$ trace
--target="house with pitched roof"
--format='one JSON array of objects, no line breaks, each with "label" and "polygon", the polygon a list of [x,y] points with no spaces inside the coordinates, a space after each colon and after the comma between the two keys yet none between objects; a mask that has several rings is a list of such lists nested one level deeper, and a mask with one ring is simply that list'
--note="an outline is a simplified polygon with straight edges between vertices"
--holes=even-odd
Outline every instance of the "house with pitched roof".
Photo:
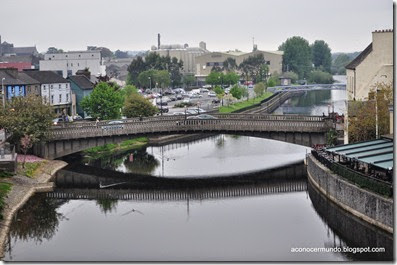
[{"label": "house with pitched roof", "polygon": [[24,79],[20,74],[17,69],[13,68],[8,68],[6,69],[0,69],[0,77],[1,83],[3,87],[1,88],[2,90],[4,86],[5,92],[5,96],[7,100],[11,100],[14,97],[26,96],[26,87],[30,84],[28,80]]},{"label": "house with pitched roof", "polygon": [[389,30],[381,30],[372,32],[372,43],[367,46],[355,59],[346,66],[347,85],[346,87],[348,100],[368,100],[368,94],[372,88],[374,91],[376,83],[393,83],[393,29]]},{"label": "house with pitched roof", "polygon": [[76,97],[76,113],[85,118],[87,116],[83,109],[82,110],[81,103],[82,99],[87,96],[90,95],[94,88],[95,84],[95,83],[90,80],[89,75],[90,74],[88,71],[88,78],[85,74],[69,76],[68,79],[70,81],[71,89],[73,93]]},{"label": "house with pitched roof", "polygon": [[43,99],[43,102],[48,103],[52,106],[57,114],[66,114],[71,115],[71,105],[72,101],[70,85],[69,81],[64,78],[56,73],[51,71],[24,71],[28,76],[36,80],[40,83],[40,92]]}]

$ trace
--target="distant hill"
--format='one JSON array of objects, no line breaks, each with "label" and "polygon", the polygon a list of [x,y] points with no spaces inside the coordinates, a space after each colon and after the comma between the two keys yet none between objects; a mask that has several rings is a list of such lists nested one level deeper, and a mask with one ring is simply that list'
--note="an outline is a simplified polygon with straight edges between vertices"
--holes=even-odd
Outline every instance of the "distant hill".
[{"label": "distant hill", "polygon": [[332,53],[331,55],[332,61],[331,70],[332,74],[336,74],[345,75],[346,73],[346,71],[345,66],[358,56],[361,52],[345,53],[340,52],[336,53]]}]

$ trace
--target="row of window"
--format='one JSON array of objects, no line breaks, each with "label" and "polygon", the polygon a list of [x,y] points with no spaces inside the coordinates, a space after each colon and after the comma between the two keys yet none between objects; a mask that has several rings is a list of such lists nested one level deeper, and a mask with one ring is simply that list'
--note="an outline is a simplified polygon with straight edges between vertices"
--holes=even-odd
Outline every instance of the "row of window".
[{"label": "row of window", "polygon": [[[58,97],[59,101],[56,103],[60,103],[58,104],[62,103],[62,98],[63,100],[62,94],[59,94],[59,99]],[[63,103],[69,103],[69,94],[66,94],[66,101]],[[51,95],[51,104],[54,104],[54,95]],[[44,98],[44,103],[47,103],[47,96],[42,97]]]},{"label": "row of window", "polygon": [[[43,85],[43,90],[46,90],[48,86],[49,85]],[[54,87],[55,86],[51,84],[50,86],[49,84],[50,89],[52,90]],[[66,90],[69,86],[69,85],[67,82],[65,85],[66,87],[65,86]],[[60,84],[58,84],[58,88],[61,89],[62,87],[62,85]]]}]

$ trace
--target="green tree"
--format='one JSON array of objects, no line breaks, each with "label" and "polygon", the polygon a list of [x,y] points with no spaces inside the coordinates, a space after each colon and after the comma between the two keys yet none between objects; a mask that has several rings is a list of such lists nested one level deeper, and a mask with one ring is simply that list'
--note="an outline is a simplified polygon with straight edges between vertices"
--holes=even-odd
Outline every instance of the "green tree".
[{"label": "green tree", "polygon": [[156,81],[156,75],[157,71],[152,69],[150,70],[144,71],[139,74],[137,80],[139,85],[147,88],[151,87],[151,88],[155,87]]},{"label": "green tree", "polygon": [[299,78],[303,79],[304,78],[308,77],[312,67],[312,58],[311,49],[308,41],[303,38],[298,36],[293,37],[288,39],[278,48],[284,51],[283,58],[283,65],[284,69],[288,71],[292,71],[298,74]]},{"label": "green tree", "polygon": [[123,95],[119,90],[115,91],[113,87],[104,82],[101,82],[97,85],[96,85],[92,93],[88,96],[84,97],[81,103],[83,110],[87,112],[88,115],[94,118],[98,118],[103,120],[116,119],[120,118],[121,115],[120,110],[123,105]]},{"label": "green tree", "polygon": [[121,89],[121,92],[124,100],[129,96],[135,93],[139,93],[138,92],[137,88],[133,85],[126,85],[125,87]]},{"label": "green tree", "polygon": [[232,71],[237,70],[238,67],[235,59],[230,57],[228,57],[223,63],[223,70],[227,72],[231,72]]},{"label": "green tree", "polygon": [[134,59],[128,67],[128,84],[139,85],[138,78],[139,74],[142,72],[147,70],[148,68],[145,62],[141,56],[136,56],[138,57]]},{"label": "green tree", "polygon": [[330,73],[321,71],[319,70],[315,70],[310,73],[308,79],[309,83],[322,84],[332,84],[334,81],[332,76]]},{"label": "green tree", "polygon": [[284,77],[289,78],[291,79],[291,83],[295,83],[298,79],[299,78],[297,74],[295,72],[289,71],[290,72],[285,72],[283,75]]},{"label": "green tree", "polygon": [[123,109],[123,113],[127,118],[138,117],[142,116],[143,117],[149,117],[155,115],[158,111],[158,109],[147,99],[137,93],[133,93],[126,98],[125,104]]},{"label": "green tree", "polygon": [[187,87],[188,87],[194,84],[195,82],[195,78],[193,74],[188,74],[184,75],[182,79],[182,83]]},{"label": "green tree", "polygon": [[338,55],[337,55],[333,61],[331,69],[333,74],[340,74],[345,75],[346,73],[346,71],[345,66],[351,62],[352,60],[352,58],[347,55],[348,54],[342,53]]},{"label": "green tree", "polygon": [[12,98],[12,100],[6,103],[5,109],[1,108],[0,111],[0,128],[3,128],[11,135],[9,141],[15,144],[19,144],[22,137],[28,135],[31,139],[32,144],[36,143],[36,142],[45,140],[52,125],[52,119],[55,118],[55,114],[51,106],[43,103],[42,98],[34,95],[29,95],[25,97],[18,97]]},{"label": "green tree", "polygon": [[235,85],[230,89],[230,93],[234,98],[239,99],[241,99],[244,93],[244,92],[243,88],[237,85]]},{"label": "green tree", "polygon": [[216,85],[220,85],[222,82],[224,77],[223,73],[215,71],[213,72],[211,72],[206,78],[206,83],[212,85],[212,86]]},{"label": "green tree", "polygon": [[243,62],[239,65],[239,69],[243,72],[246,78],[247,81],[250,75],[253,81],[256,78],[260,78],[261,76],[266,74],[266,64],[263,53],[258,53],[243,60]]},{"label": "green tree", "polygon": [[171,82],[170,77],[170,75],[168,71],[166,70],[156,70],[155,73],[154,77],[156,84],[158,84],[159,87],[164,88],[169,86]]},{"label": "green tree", "polygon": [[315,68],[318,69],[331,73],[331,61],[332,63],[331,56],[331,50],[326,42],[322,40],[317,40],[311,45],[312,55],[312,60]]},{"label": "green tree", "polygon": [[237,84],[240,78],[239,75],[234,72],[229,72],[224,75],[224,83],[230,85]]},{"label": "green tree", "polygon": [[215,86],[214,91],[217,95],[223,95],[224,93],[224,89],[223,88],[219,86]]},{"label": "green tree", "polygon": [[262,82],[255,84],[254,89],[255,95],[258,97],[263,95],[266,89],[266,87],[264,83]]}]

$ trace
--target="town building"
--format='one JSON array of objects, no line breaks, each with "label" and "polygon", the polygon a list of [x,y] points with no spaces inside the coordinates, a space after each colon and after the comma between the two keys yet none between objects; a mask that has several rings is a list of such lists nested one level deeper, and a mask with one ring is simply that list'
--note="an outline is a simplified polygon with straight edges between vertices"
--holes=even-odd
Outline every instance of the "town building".
[{"label": "town building", "polygon": [[[350,102],[358,100],[365,101],[370,100],[369,96],[371,91],[377,92],[377,84],[381,83],[394,85],[393,72],[394,63],[393,62],[394,57],[393,48],[393,29],[387,30],[379,30],[372,32],[372,43],[367,46],[357,57],[346,66],[346,75],[347,79],[346,83],[346,87],[348,103],[348,107],[345,116],[345,144],[349,143],[348,127],[349,125],[349,116],[354,116],[354,108],[351,108]],[[391,121],[390,127],[392,130],[393,126]],[[392,109],[393,105],[388,107]]]},{"label": "town building", "polygon": [[87,96],[90,95],[94,88],[95,84],[95,83],[90,80],[90,77],[88,72],[88,76],[84,74],[78,75],[69,76],[68,79],[70,82],[71,89],[73,94],[75,95],[76,101],[76,108],[75,113],[79,114],[80,116],[84,118],[87,116],[83,109],[82,110],[81,103],[82,99]]},{"label": "town building", "polygon": [[282,71],[282,59],[283,51],[262,51],[253,49],[255,50],[251,52],[243,52],[238,50],[223,52],[213,52],[209,53],[196,57],[196,77],[203,80],[210,74],[213,67],[217,67],[222,68],[224,62],[229,58],[233,58],[236,62],[237,66],[249,57],[262,53],[264,56],[266,63],[269,67],[269,74],[276,72],[281,73]]},{"label": "town building", "polygon": [[372,43],[367,46],[355,59],[346,66],[347,84],[346,88],[347,92],[348,100],[367,100],[370,90],[376,90],[375,86],[378,83],[393,83],[393,30],[381,30],[372,32]]},{"label": "town building", "polygon": [[28,76],[36,80],[40,83],[40,92],[44,103],[49,103],[54,109],[57,114],[66,114],[71,115],[71,103],[72,105],[71,91],[69,81],[64,78],[56,73],[52,71],[24,71]]},{"label": "town building", "polygon": [[94,50],[92,51],[75,51],[59,53],[49,53],[44,55],[44,60],[40,60],[40,65],[39,67],[41,71],[54,71],[66,78],[71,75],[75,75],[78,70],[82,70],[87,69],[92,73],[99,76],[106,76],[106,67],[102,61],[101,54],[99,50]]},{"label": "town building", "polygon": [[6,69],[0,69],[0,79],[2,87],[0,88],[5,90],[5,99],[10,100],[14,97],[22,97],[26,96],[26,86],[28,85],[27,81],[20,77],[18,70],[14,68],[10,68]]},{"label": "town building", "polygon": [[183,68],[181,72],[185,74],[192,74],[196,73],[196,66],[197,68],[196,58],[201,55],[209,53],[209,52],[206,48],[205,42],[200,42],[199,47],[191,47],[187,44],[182,45],[180,44],[176,44],[166,45],[152,46],[151,51],[163,56],[175,57],[179,60],[183,61]]}]

